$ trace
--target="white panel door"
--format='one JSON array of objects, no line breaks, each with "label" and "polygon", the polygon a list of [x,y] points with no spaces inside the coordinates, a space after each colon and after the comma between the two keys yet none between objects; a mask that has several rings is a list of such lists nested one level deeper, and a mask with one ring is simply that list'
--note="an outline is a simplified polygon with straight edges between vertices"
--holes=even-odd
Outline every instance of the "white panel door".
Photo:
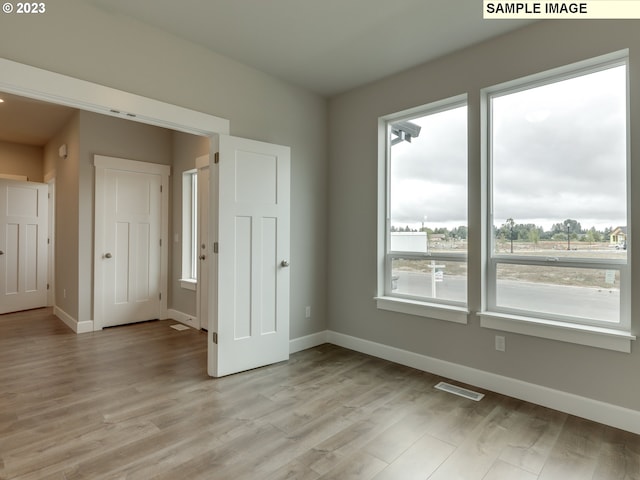
[{"label": "white panel door", "polygon": [[[147,165],[142,165],[142,171],[136,171],[132,168],[101,168],[96,177],[96,277],[101,277],[96,286],[96,328],[118,325],[159,318],[162,314],[162,250],[161,246],[162,230],[163,176],[159,173],[146,172]],[[142,162],[130,162],[134,168]]]},{"label": "white panel door", "polygon": [[197,313],[201,329],[209,330],[209,275],[211,259],[209,237],[210,194],[210,170],[208,164],[208,155],[202,159],[206,158],[207,166],[199,167],[197,173],[197,191],[198,195],[197,202],[198,216],[197,220],[198,242],[197,296]]},{"label": "white panel door", "polygon": [[47,306],[47,277],[48,273],[47,246],[48,224],[48,186],[44,184],[0,179],[0,313],[5,313]]},{"label": "white panel door", "polygon": [[210,307],[215,312],[209,345],[209,375],[221,376],[289,359],[289,294],[290,212],[290,148],[286,147],[222,135],[219,137],[218,190],[218,224],[210,232],[218,232],[219,252],[217,256],[217,299],[212,287]]}]

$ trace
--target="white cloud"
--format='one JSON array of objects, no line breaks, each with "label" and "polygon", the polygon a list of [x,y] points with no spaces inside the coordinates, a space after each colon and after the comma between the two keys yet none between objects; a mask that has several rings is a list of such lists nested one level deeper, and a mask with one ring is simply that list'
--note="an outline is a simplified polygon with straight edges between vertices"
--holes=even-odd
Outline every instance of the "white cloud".
[{"label": "white cloud", "polygon": [[[493,102],[494,124],[493,167],[494,215],[495,223],[499,224],[509,217],[520,223],[533,223],[532,219],[544,220],[545,226],[570,218],[580,221],[583,227],[595,226],[599,228],[626,223],[626,188],[625,184],[626,152],[625,67],[617,67],[589,75],[495,98]],[[548,112],[545,119],[538,115],[531,121],[531,114],[542,110]]]},{"label": "white cloud", "polygon": [[467,225],[467,152],[466,107],[459,107],[410,121],[422,127],[419,136],[410,143],[402,142],[392,147],[391,172],[391,214],[392,224],[398,226],[408,225],[417,229],[423,222],[430,227],[448,225],[452,226]]},{"label": "white cloud", "polygon": [[[493,98],[493,133],[492,158],[494,222],[498,226],[511,217],[518,223],[534,223],[547,228],[568,218],[576,219],[586,228],[593,226],[599,229],[609,226],[626,224],[626,68],[621,66],[579,77]],[[467,224],[467,153],[466,106],[410,120],[422,127],[419,137],[392,147],[391,172],[391,216],[393,225],[419,227],[424,220],[429,228]]]}]

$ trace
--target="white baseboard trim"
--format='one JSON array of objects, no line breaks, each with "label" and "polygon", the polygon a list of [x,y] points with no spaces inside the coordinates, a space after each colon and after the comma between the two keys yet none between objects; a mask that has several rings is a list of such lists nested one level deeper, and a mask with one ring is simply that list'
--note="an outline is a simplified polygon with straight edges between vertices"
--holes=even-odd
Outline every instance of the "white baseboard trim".
[{"label": "white baseboard trim", "polygon": [[332,331],[322,332],[327,342],[346,348],[404,365],[474,386],[594,421],[640,435],[640,411],[633,410],[561,391],[449,362]]},{"label": "white baseboard trim", "polygon": [[80,334],[85,333],[93,332],[94,330],[94,322],[93,320],[89,320],[87,321],[79,321],[77,324],[77,328],[76,333]]},{"label": "white baseboard trim", "polygon": [[199,321],[196,316],[187,314],[173,309],[168,309],[167,314],[168,318],[172,319],[191,327],[195,329],[199,329],[200,327]]},{"label": "white baseboard trim", "polygon": [[291,354],[311,348],[327,343],[327,331],[324,331],[316,333],[290,340],[290,354]]},{"label": "white baseboard trim", "polygon": [[57,306],[54,306],[53,314],[58,318],[76,333],[79,334],[93,332],[94,330],[94,323],[92,320],[84,321],[79,321],[73,317]]}]

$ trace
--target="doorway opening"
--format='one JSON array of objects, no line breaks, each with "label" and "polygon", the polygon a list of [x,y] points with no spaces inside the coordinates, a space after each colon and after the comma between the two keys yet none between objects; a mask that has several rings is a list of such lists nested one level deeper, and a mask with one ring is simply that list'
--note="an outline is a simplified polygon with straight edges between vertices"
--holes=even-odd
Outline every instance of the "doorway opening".
[{"label": "doorway opening", "polygon": [[[219,153],[219,167],[210,176],[210,184],[218,189],[217,195],[211,195],[209,216],[212,247],[209,253],[218,253],[218,242],[227,249],[213,267],[217,274],[231,279],[221,292],[224,282],[209,283],[209,313],[218,312],[213,319],[207,335],[208,371],[211,376],[222,376],[288,359],[289,353],[289,281],[290,147],[228,136],[229,122],[220,118],[9,61],[0,58],[0,90],[73,107],[78,109],[206,137],[209,141],[210,159]],[[94,165],[77,159],[78,195],[74,198],[78,214],[72,213],[78,235],[71,229],[74,244],[67,245],[79,267],[74,290],[77,310],[76,332],[90,331],[103,326],[89,318],[96,318],[97,295],[93,286],[98,280],[98,269],[91,270],[91,264],[101,254],[91,241],[92,229],[98,211],[92,208],[93,185],[86,172],[93,172]],[[106,252],[104,258],[109,259],[114,256]],[[58,183],[58,191],[63,192],[62,185]]]},{"label": "doorway opening", "polygon": [[[121,91],[0,58],[0,91],[19,96],[139,123],[165,128],[174,131],[205,137],[209,140],[209,153],[215,152],[215,142],[211,140],[216,134],[229,134],[229,121],[221,118]],[[92,298],[89,302],[89,318],[70,318],[62,312],[55,313],[78,333],[93,330],[93,324],[95,302]],[[58,287],[58,296],[74,295],[63,285],[56,286],[54,281],[50,281],[51,288],[48,299],[49,304],[55,304],[55,292],[54,288]],[[85,292],[90,292],[93,279],[90,267],[84,277],[77,280],[78,288],[84,288],[84,284],[89,284]],[[79,261],[88,265],[93,263],[92,245],[85,247],[86,255]],[[49,182],[56,182],[54,177],[45,180]],[[173,235],[165,241],[172,243]],[[53,271],[55,265],[50,265],[49,270]],[[80,209],[88,207],[80,205]],[[49,214],[54,215],[55,209]],[[53,201],[57,200],[54,195]]]}]

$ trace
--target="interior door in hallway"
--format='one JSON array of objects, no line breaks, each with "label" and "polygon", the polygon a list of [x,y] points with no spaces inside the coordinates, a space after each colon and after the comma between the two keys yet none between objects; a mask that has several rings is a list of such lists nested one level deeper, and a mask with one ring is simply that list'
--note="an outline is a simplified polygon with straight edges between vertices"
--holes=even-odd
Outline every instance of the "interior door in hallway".
[{"label": "interior door in hallway", "polygon": [[47,247],[48,225],[48,188],[47,184],[0,179],[0,313],[5,313],[42,307],[47,305],[47,277],[48,273]]},{"label": "interior door in hallway", "polygon": [[96,157],[96,246],[95,250],[96,282],[96,308],[94,329],[160,318],[163,313],[162,295],[164,290],[162,248],[163,224],[163,200],[164,190],[163,172],[168,170],[168,166],[137,162],[106,157]]},{"label": "interior door in hallway", "polygon": [[[213,330],[209,332],[209,375],[221,376],[289,359],[289,318],[290,188],[290,148],[231,136],[219,135],[219,162],[212,166],[212,192],[217,191],[218,204],[212,213],[217,215],[210,228],[211,238],[219,242],[217,258],[217,286],[210,287],[210,308]],[[214,189],[213,181],[219,182]]]}]

